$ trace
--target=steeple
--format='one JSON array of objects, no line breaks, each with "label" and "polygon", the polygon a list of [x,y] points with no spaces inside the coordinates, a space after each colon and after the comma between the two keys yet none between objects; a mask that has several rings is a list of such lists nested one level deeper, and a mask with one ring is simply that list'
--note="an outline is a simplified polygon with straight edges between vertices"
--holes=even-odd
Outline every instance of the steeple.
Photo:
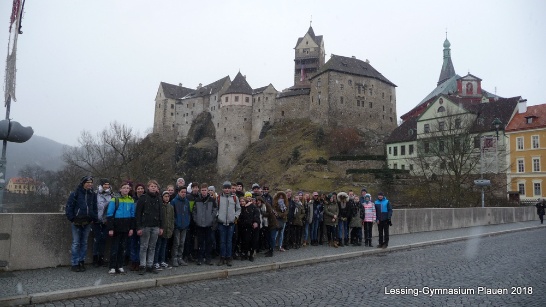
[{"label": "steeple", "polygon": [[442,83],[455,75],[455,70],[451,59],[450,48],[450,43],[448,39],[447,38],[447,32],[446,34],[446,38],[443,44],[444,49],[443,50],[443,63],[441,71],[437,85],[443,84]]}]

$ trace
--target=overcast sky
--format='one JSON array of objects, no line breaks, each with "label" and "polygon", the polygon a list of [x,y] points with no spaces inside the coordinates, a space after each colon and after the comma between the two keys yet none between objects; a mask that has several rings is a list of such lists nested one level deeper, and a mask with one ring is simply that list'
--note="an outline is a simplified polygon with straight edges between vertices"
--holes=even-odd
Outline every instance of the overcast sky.
[{"label": "overcast sky", "polygon": [[[253,89],[272,83],[279,92],[293,84],[294,48],[298,38],[307,32],[311,18],[315,34],[324,36],[327,61],[334,54],[366,60],[397,86],[397,116],[401,116],[415,106],[436,86],[441,68],[446,27],[456,74],[463,76],[469,72],[483,79],[481,87],[503,97],[522,96],[531,105],[546,103],[546,0],[483,1],[413,1],[286,1],[282,0],[268,1],[192,1],[96,0],[92,1],[58,0],[27,0],[18,45],[16,102],[12,103],[11,118],[34,128],[35,134],[69,145],[76,145],[82,130],[99,132],[115,120],[131,126],[142,135],[153,127],[154,98],[161,81],[193,88],[200,83],[207,84],[228,75],[233,79],[240,69]],[[8,40],[8,27],[12,0],[1,0],[0,5],[0,43],[0,58],[5,59]]]}]

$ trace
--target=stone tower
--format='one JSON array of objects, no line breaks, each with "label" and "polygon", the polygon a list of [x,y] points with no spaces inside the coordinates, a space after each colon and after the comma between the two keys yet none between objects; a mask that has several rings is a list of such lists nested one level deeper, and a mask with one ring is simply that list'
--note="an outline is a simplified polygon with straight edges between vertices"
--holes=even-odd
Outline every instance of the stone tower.
[{"label": "stone tower", "polygon": [[312,27],[310,26],[306,34],[298,39],[295,49],[295,53],[294,86],[296,88],[308,88],[310,85],[308,78],[318,70],[325,62],[325,54],[323,36],[321,35],[317,36],[315,35]]},{"label": "stone tower", "polygon": [[226,174],[234,168],[240,155],[247,149],[251,142],[252,122],[252,114],[253,110],[252,101],[252,96],[253,90],[247,82],[245,77],[239,72],[225,92],[221,96],[219,117],[217,119],[217,127],[216,136],[218,143],[218,170],[220,174]]}]

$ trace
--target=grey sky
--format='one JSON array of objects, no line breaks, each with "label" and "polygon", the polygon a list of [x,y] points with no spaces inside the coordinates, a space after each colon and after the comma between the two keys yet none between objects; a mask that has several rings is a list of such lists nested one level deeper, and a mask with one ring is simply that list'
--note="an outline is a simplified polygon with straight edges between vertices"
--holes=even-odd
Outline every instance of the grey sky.
[{"label": "grey sky", "polygon": [[[546,83],[546,2],[541,0],[527,1],[298,1],[161,1],[109,0],[91,1],[51,0],[47,1],[27,0],[18,44],[17,101],[12,104],[11,118],[34,128],[35,133],[65,144],[76,145],[82,129],[96,133],[115,120],[131,126],[142,134],[152,128],[155,96],[160,81],[195,88],[199,83],[208,84],[227,75],[233,78],[240,69],[253,89],[273,83],[278,91],[293,85],[294,49],[298,37],[306,33],[312,16],[314,33],[324,36],[327,61],[332,54],[369,59],[372,66],[397,85],[397,116],[402,115],[419,103],[436,85],[442,63],[442,46],[447,28],[453,62],[457,73],[462,76],[469,72],[481,78],[483,88],[504,97],[523,96],[530,105],[546,103],[543,87]],[[5,67],[11,1],[3,0],[0,4],[0,43],[0,57]]]}]

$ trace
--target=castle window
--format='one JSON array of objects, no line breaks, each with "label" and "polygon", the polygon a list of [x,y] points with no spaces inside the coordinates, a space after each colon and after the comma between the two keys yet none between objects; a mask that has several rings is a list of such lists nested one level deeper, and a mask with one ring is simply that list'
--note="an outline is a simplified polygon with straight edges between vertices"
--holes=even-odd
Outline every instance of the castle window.
[{"label": "castle window", "polygon": [[343,90],[344,89],[344,85],[342,84],[340,84],[340,89]]},{"label": "castle window", "polygon": [[256,98],[253,98],[253,102],[256,102]]},{"label": "castle window", "polygon": [[361,101],[357,100],[357,106],[360,107],[360,102]]},{"label": "castle window", "polygon": [[224,132],[226,132],[226,128],[224,128]]},{"label": "castle window", "polygon": [[217,123],[217,128],[219,128],[219,123]]},{"label": "castle window", "polygon": [[161,108],[161,104],[158,104],[158,108]]},{"label": "castle window", "polygon": [[391,116],[390,118],[390,122],[393,122],[393,118]]},{"label": "castle window", "polygon": [[235,96],[235,102],[238,102],[239,100],[239,96]]},{"label": "castle window", "polygon": [[229,101],[229,97],[226,96],[225,98],[225,102],[228,102]]},{"label": "castle window", "polygon": [[352,86],[352,80],[348,80],[348,85],[351,86]]},{"label": "castle window", "polygon": [[195,107],[195,103],[193,103],[193,107]]},{"label": "castle window", "polygon": [[390,95],[390,102],[392,102],[392,95]]},{"label": "castle window", "polygon": [[171,104],[171,109],[174,109],[174,104]]},{"label": "castle window", "polygon": [[369,94],[372,95],[373,94],[373,90],[370,86],[369,90]]},{"label": "castle window", "polygon": [[383,113],[385,110],[385,106],[383,106]]},{"label": "castle window", "polygon": [[258,112],[260,112],[260,109],[258,109]]},{"label": "castle window", "polygon": [[320,77],[317,81],[317,87],[320,87],[321,85],[321,81]]},{"label": "castle window", "polygon": [[174,116],[174,113],[171,112],[171,116]]},{"label": "castle window", "polygon": [[258,97],[258,102],[260,102],[260,97]]},{"label": "castle window", "polygon": [[245,123],[247,119],[248,118],[244,118]]},{"label": "castle window", "polygon": [[265,100],[268,101],[268,97],[265,97]]},{"label": "castle window", "polygon": [[373,107],[373,103],[370,101],[369,103],[369,107],[372,108]]},{"label": "castle window", "polygon": [[392,108],[390,108],[390,113],[392,113]]},{"label": "castle window", "polygon": [[361,94],[361,85],[358,85],[358,94]]},{"label": "castle window", "polygon": [[285,117],[284,116],[284,111],[281,111],[281,116]]},{"label": "castle window", "polygon": [[247,102],[249,102],[249,97],[245,97],[245,102],[249,103]]},{"label": "castle window", "polygon": [[382,99],[386,98],[385,97],[385,93],[383,91],[382,95]]},{"label": "castle window", "polygon": [[340,97],[340,103],[343,104],[344,98],[345,97]]}]

